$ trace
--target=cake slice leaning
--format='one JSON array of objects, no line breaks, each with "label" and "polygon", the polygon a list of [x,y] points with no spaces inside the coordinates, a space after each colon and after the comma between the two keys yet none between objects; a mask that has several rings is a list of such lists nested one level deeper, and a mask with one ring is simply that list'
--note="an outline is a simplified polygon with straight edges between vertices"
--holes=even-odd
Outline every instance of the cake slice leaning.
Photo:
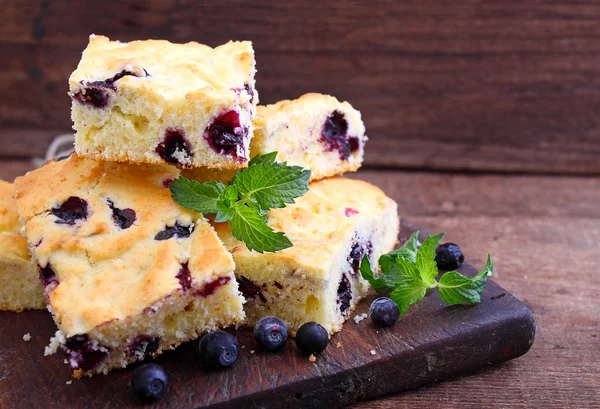
[{"label": "cake slice leaning", "polygon": [[241,290],[247,301],[245,307],[248,324],[252,326],[263,316],[274,315],[284,320],[293,335],[303,323],[314,321],[319,323],[330,333],[338,332],[356,305],[367,293],[370,285],[360,276],[359,265],[366,254],[374,266],[379,256],[392,250],[397,241],[399,226],[396,203],[376,187],[366,182],[337,177],[309,183],[309,192],[285,208],[271,210],[267,216],[269,226],[278,231],[283,231],[293,244],[293,247],[273,253],[259,253],[248,250],[244,244],[233,237],[228,224],[216,224],[216,230],[226,246],[232,252],[236,265],[236,274]]},{"label": "cake slice leaning", "polygon": [[14,187],[11,183],[0,181],[0,310],[6,310],[18,312],[28,309],[43,309],[46,305],[46,301],[41,284],[38,279],[37,269],[31,261],[25,238],[21,236],[19,231],[21,227],[18,218],[16,202],[13,197]]},{"label": "cake slice leaning", "polygon": [[208,222],[200,215],[182,208],[173,201],[166,185],[180,174],[177,169],[165,166],[139,166],[89,160],[74,155],[61,162],[53,161],[15,181],[18,209],[31,254],[37,263],[51,311],[59,330],[47,350],[48,354],[64,349],[75,377],[104,373],[135,361],[155,356],[205,332],[219,327],[239,324],[244,321],[243,300],[233,274],[234,262]]},{"label": "cake slice leaning", "polygon": [[360,112],[352,107],[348,102],[341,102],[332,96],[314,93],[308,93],[295,100],[284,100],[271,105],[259,106],[254,121],[255,129],[254,138],[251,143],[251,156],[267,154],[274,151],[278,152],[277,161],[300,166],[312,171],[311,180],[316,180],[357,170],[362,164],[366,140],[365,129]]}]

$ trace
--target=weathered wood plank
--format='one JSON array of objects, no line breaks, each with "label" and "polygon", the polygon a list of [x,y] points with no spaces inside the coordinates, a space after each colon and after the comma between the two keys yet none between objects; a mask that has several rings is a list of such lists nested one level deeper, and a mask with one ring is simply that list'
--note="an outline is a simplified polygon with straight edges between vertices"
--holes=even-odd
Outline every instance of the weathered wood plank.
[{"label": "weathered wood plank", "polygon": [[[0,54],[11,57],[0,60],[0,89],[4,96],[0,103],[0,156],[41,154],[54,132],[69,131],[70,125],[66,79],[77,63],[89,32],[103,33],[123,40],[153,37],[177,41],[198,40],[215,46],[233,37],[254,40],[258,61],[258,84],[264,104],[312,91],[328,92],[353,103],[363,114],[371,141],[368,147],[367,164],[397,168],[600,174],[600,121],[596,107],[600,105],[600,57],[597,39],[600,29],[594,18],[600,14],[600,5],[586,3],[533,1],[525,3],[505,0],[496,2],[356,2],[350,5],[340,2],[212,2],[140,2],[128,0],[120,3],[82,1],[75,5],[59,2],[37,2],[26,4],[12,0],[5,5],[6,23],[0,29]],[[113,9],[119,8],[120,18],[114,18]]]}]

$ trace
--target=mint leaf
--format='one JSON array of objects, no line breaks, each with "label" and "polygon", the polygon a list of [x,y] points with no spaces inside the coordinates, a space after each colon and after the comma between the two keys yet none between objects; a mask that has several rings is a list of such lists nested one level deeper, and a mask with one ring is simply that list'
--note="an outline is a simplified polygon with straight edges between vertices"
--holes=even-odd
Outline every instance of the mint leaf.
[{"label": "mint leaf", "polygon": [[399,248],[381,256],[379,260],[380,267],[384,273],[390,270],[391,266],[392,266],[398,257],[403,258],[415,263],[418,249],[418,239],[419,231],[416,231],[404,244],[403,246]]},{"label": "mint leaf", "polygon": [[359,269],[363,278],[368,281],[375,291],[380,292],[386,289],[387,287],[383,279],[378,276],[372,271],[368,257],[369,256],[364,256]]},{"label": "mint leaf", "polygon": [[308,184],[311,172],[300,167],[296,166],[288,166],[284,163],[258,163],[240,171],[233,180],[233,183],[236,187],[240,195],[240,199],[249,206],[259,210],[266,210],[274,208],[282,208],[287,204],[294,203],[294,199],[304,194],[308,191]]},{"label": "mint leaf", "polygon": [[416,258],[416,266],[422,279],[427,285],[431,285],[435,283],[435,279],[438,274],[437,264],[435,260],[436,253],[435,251],[441,240],[445,235],[445,233],[441,233],[435,236],[428,236],[424,241],[418,251]]},{"label": "mint leaf", "polygon": [[438,283],[440,297],[445,302],[449,304],[460,304],[464,302],[475,304],[480,302],[481,295],[487,283],[487,277],[492,275],[494,266],[489,254],[488,259],[486,264],[482,270],[473,278],[469,278],[455,271],[445,273],[440,279]]},{"label": "mint leaf", "polygon": [[254,250],[260,253],[267,252],[275,252],[292,246],[290,240],[285,236],[283,232],[274,232],[267,224],[266,217],[260,214],[254,209],[247,206],[240,202],[235,204],[233,217],[230,221],[233,236],[239,240],[243,241],[249,250]]},{"label": "mint leaf", "polygon": [[201,183],[181,177],[169,185],[172,197],[178,204],[189,209],[206,214],[215,213],[215,222],[230,222],[233,236],[245,243],[249,249],[259,252],[273,252],[293,246],[283,232],[274,232],[267,224],[266,215],[270,209],[284,207],[307,192],[311,172],[300,167],[276,162],[277,152],[273,152],[260,156],[255,156],[249,163],[249,167],[238,171],[227,186],[217,181]]},{"label": "mint leaf", "polygon": [[217,203],[226,186],[222,183],[217,181],[211,181],[200,184],[199,182],[182,177],[179,177],[178,179],[170,183],[169,187],[172,196],[175,201],[182,206],[195,211],[203,213],[217,213]]},{"label": "mint leaf", "polygon": [[418,232],[415,232],[405,244],[400,248],[381,256],[379,262],[381,269],[381,276],[374,273],[367,260],[363,259],[360,269],[363,278],[367,280],[376,291],[380,292],[387,288],[393,289],[389,296],[398,306],[401,314],[406,313],[411,305],[421,300],[430,289],[438,287],[441,299],[448,304],[459,304],[464,302],[475,303],[480,302],[482,292],[487,282],[487,277],[492,275],[494,266],[489,255],[486,265],[475,277],[469,278],[455,271],[447,272],[437,282],[438,269],[435,261],[436,249],[445,233],[427,237],[419,249],[418,244]]},{"label": "mint leaf", "polygon": [[249,167],[250,166],[258,164],[271,164],[275,163],[276,159],[278,153],[275,151],[276,152],[271,152],[261,156],[262,155],[257,155],[252,158],[249,163]]}]

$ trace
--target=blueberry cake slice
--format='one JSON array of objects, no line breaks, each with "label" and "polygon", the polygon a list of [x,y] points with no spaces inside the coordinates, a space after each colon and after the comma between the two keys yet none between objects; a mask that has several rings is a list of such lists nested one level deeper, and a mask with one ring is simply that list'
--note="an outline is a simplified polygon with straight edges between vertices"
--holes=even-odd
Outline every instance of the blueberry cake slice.
[{"label": "blueberry cake slice", "polygon": [[392,250],[397,241],[399,222],[396,203],[376,187],[365,182],[337,177],[313,182],[309,186],[310,191],[285,208],[271,210],[268,215],[268,225],[278,231],[283,231],[292,242],[293,247],[274,253],[261,254],[249,250],[232,236],[228,224],[216,224],[216,230],[227,248],[232,252],[236,265],[236,277],[247,302],[245,307],[248,324],[253,325],[263,316],[274,315],[284,320],[293,335],[304,322],[316,321],[330,333],[339,331],[359,300],[368,292],[369,284],[360,276],[359,265],[363,257],[367,254],[373,265],[379,256]]},{"label": "blueberry cake slice", "polygon": [[181,168],[204,166],[214,168],[231,169],[245,167],[249,156],[249,143],[253,133],[252,118],[256,110],[258,95],[255,88],[255,59],[251,41],[231,42],[215,48],[193,42],[182,44],[175,44],[162,40],[135,41],[127,43],[112,41],[105,37],[92,35],[77,68],[69,79],[73,123],[76,132],[75,147],[80,156],[113,161],[175,165]]},{"label": "blueberry cake slice", "polygon": [[89,160],[75,155],[60,162],[53,161],[15,181],[17,205],[30,251],[39,269],[39,278],[44,286],[49,306],[59,330],[47,350],[47,354],[63,349],[75,377],[104,373],[132,362],[154,356],[218,327],[241,323],[244,319],[243,302],[234,274],[234,262],[211,226],[201,215],[182,208],[173,201],[166,185],[180,174],[178,169],[166,166],[122,164]]},{"label": "blueberry cake slice", "polygon": [[29,254],[26,241],[19,231],[21,227],[18,218],[16,202],[13,198],[14,188],[12,184],[0,180],[0,310],[20,311],[28,309],[43,309],[46,305],[46,300],[44,296],[42,287],[37,278],[38,274]]},{"label": "blueberry cake slice", "polygon": [[312,171],[311,180],[317,180],[346,172],[355,171],[362,165],[365,143],[367,139],[360,112],[355,109],[347,102],[341,102],[332,96],[313,93],[308,93],[293,101],[286,100],[277,102],[276,104],[258,107],[254,123],[255,128],[254,137],[251,143],[251,155],[265,154],[274,151],[278,152],[277,161],[281,162],[286,161],[291,165],[301,166]]}]

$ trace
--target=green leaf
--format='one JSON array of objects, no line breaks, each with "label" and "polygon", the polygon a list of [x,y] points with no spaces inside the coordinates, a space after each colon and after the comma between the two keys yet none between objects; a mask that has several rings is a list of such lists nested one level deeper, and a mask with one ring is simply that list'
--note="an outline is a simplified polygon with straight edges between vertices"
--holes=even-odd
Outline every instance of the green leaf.
[{"label": "green leaf", "polygon": [[240,202],[235,204],[233,217],[230,221],[233,236],[239,240],[243,241],[250,250],[254,250],[260,253],[267,252],[275,252],[292,246],[290,240],[285,236],[283,232],[274,232],[267,224],[266,217],[260,214],[254,209],[247,206]]},{"label": "green leaf", "polygon": [[249,163],[249,167],[250,166],[258,164],[270,164],[275,163],[278,152],[274,151],[276,152],[271,152],[261,156],[262,155],[257,155],[252,158]]},{"label": "green leaf", "polygon": [[217,205],[217,211],[215,219],[215,222],[222,223],[222,222],[226,222],[232,219],[234,214],[234,209],[233,207],[229,207],[222,202],[218,202]]},{"label": "green leaf", "polygon": [[180,205],[186,208],[203,213],[217,213],[218,209],[217,204],[226,187],[223,183],[216,181],[211,181],[200,184],[199,182],[182,177],[179,177],[178,179],[170,183],[169,186],[173,199]]},{"label": "green leaf", "polygon": [[393,264],[394,264],[397,258],[403,258],[408,260],[414,263],[416,262],[416,256],[418,249],[418,239],[419,231],[416,231],[404,244],[403,246],[399,248],[381,256],[379,260],[380,267],[384,273],[388,272]]},{"label": "green leaf", "polygon": [[416,265],[410,261],[399,257],[391,269],[389,274],[383,278],[387,286],[395,289],[390,294],[390,298],[395,301],[399,308],[401,314],[406,313],[411,305],[421,300],[425,294],[431,287],[426,284],[422,279]]},{"label": "green leaf", "polygon": [[386,289],[387,287],[385,283],[382,278],[378,276],[372,271],[368,257],[369,256],[364,256],[359,269],[363,278],[369,282],[369,283],[375,291],[380,292]]},{"label": "green leaf", "polygon": [[464,302],[475,304],[480,302],[481,295],[487,283],[487,277],[492,275],[494,266],[489,254],[488,259],[486,264],[482,270],[473,278],[469,278],[455,271],[446,272],[440,279],[438,283],[440,297],[448,304],[460,304]]},{"label": "green leaf", "polygon": [[438,269],[435,260],[436,253],[435,251],[441,240],[445,235],[445,233],[441,233],[434,236],[428,236],[424,241],[418,251],[416,259],[416,265],[422,279],[427,285],[431,285],[435,283],[435,279],[438,274]]},{"label": "green leaf", "polygon": [[382,274],[382,277],[387,286],[392,289],[399,285],[409,280],[412,284],[410,285],[415,285],[427,287],[427,283],[424,283],[416,267],[416,265],[408,260],[401,258],[397,258],[394,264],[391,265],[389,270],[384,274]]},{"label": "green leaf", "polygon": [[233,183],[236,187],[240,195],[241,200],[257,210],[261,210],[265,211],[274,208],[281,208],[290,203],[294,203],[294,199],[304,194],[308,191],[308,184],[311,172],[298,166],[288,166],[284,163],[259,163],[242,170],[235,176]]}]

